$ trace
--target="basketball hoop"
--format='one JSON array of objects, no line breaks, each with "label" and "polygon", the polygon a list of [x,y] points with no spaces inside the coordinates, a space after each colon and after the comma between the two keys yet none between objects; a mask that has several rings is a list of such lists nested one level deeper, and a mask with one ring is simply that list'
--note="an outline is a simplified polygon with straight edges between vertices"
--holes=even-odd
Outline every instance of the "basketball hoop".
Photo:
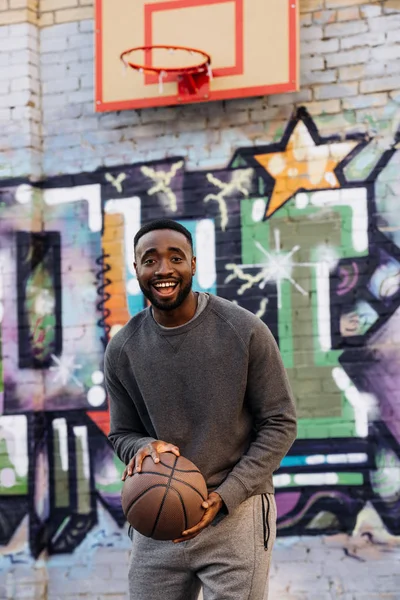
[{"label": "basketball hoop", "polygon": [[[124,65],[146,75],[155,75],[158,77],[159,93],[163,94],[163,84],[165,79],[178,81],[178,101],[183,97],[190,96],[192,101],[194,95],[199,95],[200,90],[204,90],[205,85],[208,92],[208,83],[212,79],[211,60],[210,55],[203,51],[193,48],[182,46],[158,45],[148,46],[135,47],[121,53],[120,58]],[[199,55],[200,59],[197,63],[192,64],[188,66],[152,66],[152,50],[164,50],[174,54],[175,50]],[[145,54],[145,59],[144,63],[133,62],[127,57],[131,54],[142,50]],[[208,94],[203,94],[206,99]]]}]

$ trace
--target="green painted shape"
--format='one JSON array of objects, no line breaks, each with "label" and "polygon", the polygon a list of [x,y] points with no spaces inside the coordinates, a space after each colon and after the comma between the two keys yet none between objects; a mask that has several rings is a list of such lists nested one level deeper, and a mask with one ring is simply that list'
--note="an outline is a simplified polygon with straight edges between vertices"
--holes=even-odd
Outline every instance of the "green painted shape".
[{"label": "green painted shape", "polygon": [[10,469],[14,470],[15,474],[15,482],[13,486],[7,487],[0,484],[0,496],[28,495],[28,477],[19,477],[15,471],[14,464],[11,462],[9,454],[7,450],[7,445],[5,439],[0,439],[0,472],[4,469]]},{"label": "green painted shape", "polygon": [[281,354],[296,398],[299,421],[298,438],[351,437],[356,436],[353,408],[333,380],[332,369],[339,366],[341,351],[331,350],[323,351],[320,346],[319,335],[317,285],[317,271],[312,265],[318,262],[320,252],[328,247],[333,250],[336,259],[365,256],[368,250],[358,251],[353,247],[352,230],[353,210],[347,205],[331,205],[323,208],[308,205],[305,209],[296,208],[293,198],[267,221],[253,222],[252,210],[255,199],[241,201],[242,231],[242,265],[265,264],[266,257],[254,243],[259,242],[271,256],[275,251],[275,229],[280,231],[279,245],[280,252],[288,254],[296,245],[300,247],[293,255],[293,262],[289,272],[296,284],[304,290],[305,295],[288,280],[281,281],[281,306],[278,312],[278,328]]},{"label": "green painted shape", "polygon": [[58,429],[54,428],[53,431],[53,444],[54,482],[54,488],[55,504],[57,508],[65,508],[69,506],[70,502],[69,475],[68,471],[64,471],[62,467],[60,448],[61,448],[61,444],[60,435]]},{"label": "green painted shape", "polygon": [[96,482],[96,488],[99,492],[103,492],[112,494],[116,494],[121,492],[122,486],[123,484],[121,480],[122,476],[125,466],[123,462],[116,456],[114,454],[113,459],[113,463],[116,469],[116,478],[114,482],[105,485],[100,483]]},{"label": "green painted shape", "polygon": [[363,485],[364,483],[364,478],[362,474],[360,473],[353,473],[347,472],[349,473],[339,473],[337,474],[339,478],[338,484],[341,485]]},{"label": "green painted shape", "polygon": [[77,506],[79,514],[86,514],[90,513],[91,509],[90,479],[90,476],[86,476],[84,463],[85,459],[89,460],[89,456],[86,453],[81,437],[76,436],[75,440],[76,454],[76,472],[77,494],[77,500],[78,498]]}]

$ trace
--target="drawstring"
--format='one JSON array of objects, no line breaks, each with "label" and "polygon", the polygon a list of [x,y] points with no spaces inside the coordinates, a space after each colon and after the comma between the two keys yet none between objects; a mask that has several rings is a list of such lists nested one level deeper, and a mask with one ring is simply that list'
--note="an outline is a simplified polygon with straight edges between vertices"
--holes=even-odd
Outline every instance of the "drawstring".
[{"label": "drawstring", "polygon": [[[264,548],[267,552],[268,546],[270,535],[269,515],[270,511],[270,503],[267,494],[262,494],[262,514],[263,526],[264,544]],[[267,512],[265,507],[264,500],[266,501],[267,505]]]}]

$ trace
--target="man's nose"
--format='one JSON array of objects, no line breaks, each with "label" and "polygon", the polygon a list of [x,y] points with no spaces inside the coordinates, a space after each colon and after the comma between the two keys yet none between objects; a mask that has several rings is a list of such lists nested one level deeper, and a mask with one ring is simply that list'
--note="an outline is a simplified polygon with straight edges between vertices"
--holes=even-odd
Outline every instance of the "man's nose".
[{"label": "man's nose", "polygon": [[165,276],[172,273],[173,270],[170,263],[167,259],[166,259],[159,261],[158,267],[156,271],[156,275],[157,274]]}]

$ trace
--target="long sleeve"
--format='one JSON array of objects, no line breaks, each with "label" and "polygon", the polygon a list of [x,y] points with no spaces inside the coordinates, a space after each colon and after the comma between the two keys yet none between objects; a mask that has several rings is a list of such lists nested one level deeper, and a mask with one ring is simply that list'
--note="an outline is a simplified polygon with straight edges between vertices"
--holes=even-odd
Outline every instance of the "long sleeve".
[{"label": "long sleeve", "polygon": [[249,363],[246,396],[246,401],[254,422],[255,437],[248,449],[223,482],[215,490],[222,498],[229,512],[254,493],[262,482],[272,477],[272,473],[279,468],[281,461],[295,440],[297,430],[295,406],[287,375],[276,343],[269,329],[261,321],[252,334],[249,349]]},{"label": "long sleeve", "polygon": [[155,437],[150,437],[148,432],[144,426],[137,411],[133,400],[119,379],[117,373],[117,361],[113,361],[113,350],[110,344],[106,351],[104,367],[106,388],[108,393],[110,408],[110,431],[108,438],[112,444],[117,455],[123,463],[127,464],[140,448],[155,440]]}]

